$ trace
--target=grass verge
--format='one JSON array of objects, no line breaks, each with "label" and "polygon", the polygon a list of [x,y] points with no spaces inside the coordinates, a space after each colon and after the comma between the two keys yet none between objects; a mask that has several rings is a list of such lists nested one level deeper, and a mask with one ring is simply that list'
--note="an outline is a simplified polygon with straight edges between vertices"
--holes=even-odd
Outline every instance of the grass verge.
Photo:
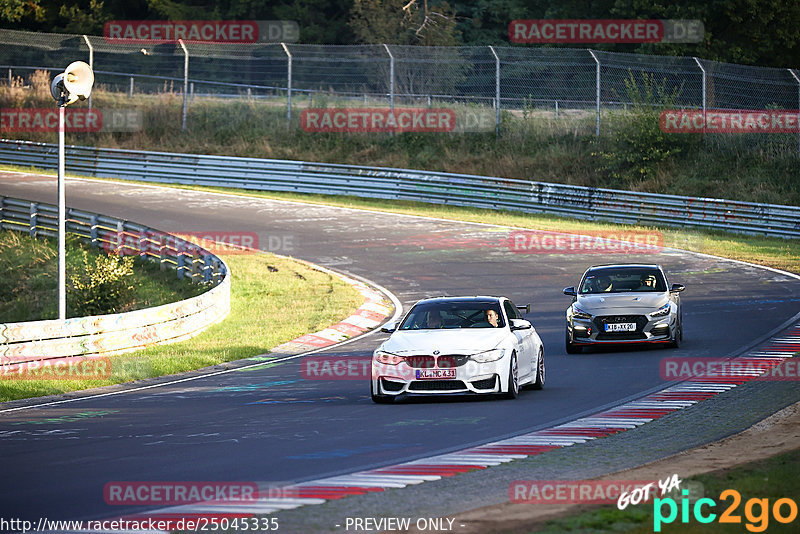
[{"label": "grass verge", "polygon": [[[702,509],[703,514],[716,513],[715,521],[707,524],[699,523],[693,514],[694,505],[689,503],[687,523],[682,523],[681,502],[677,500],[678,514],[672,523],[662,525],[660,532],[696,534],[712,532],[727,533],[754,532],[798,532],[797,507],[800,494],[800,448],[791,452],[729,469],[724,469],[693,477],[687,480],[702,484],[704,497],[714,500],[717,504],[712,508],[705,504]],[[527,532],[548,533],[576,532],[601,534],[616,532],[626,532],[636,534],[654,533],[654,507],[652,502],[619,510],[614,506],[606,506],[570,516],[546,522],[541,528]],[[789,524],[783,524],[776,520],[773,511],[774,503],[781,498],[790,498],[795,504],[795,517]],[[720,524],[720,516],[728,507],[740,523]],[[741,496],[741,502],[734,507],[733,497],[719,498],[725,489],[737,490]],[[780,513],[785,517],[790,515],[790,506],[783,503]],[[769,501],[765,509],[760,503],[748,502],[752,499]],[[663,511],[666,516],[669,509],[665,505]]]},{"label": "grass verge", "polygon": [[306,333],[319,330],[348,316],[361,304],[363,299],[357,291],[338,277],[316,270],[301,262],[267,253],[222,256],[232,271],[231,313],[224,321],[213,326],[190,340],[111,357],[111,377],[106,380],[75,380],[53,381],[29,380],[0,380],[0,402],[30,397],[48,395],[178,373],[254,356],[267,352],[271,348]]}]

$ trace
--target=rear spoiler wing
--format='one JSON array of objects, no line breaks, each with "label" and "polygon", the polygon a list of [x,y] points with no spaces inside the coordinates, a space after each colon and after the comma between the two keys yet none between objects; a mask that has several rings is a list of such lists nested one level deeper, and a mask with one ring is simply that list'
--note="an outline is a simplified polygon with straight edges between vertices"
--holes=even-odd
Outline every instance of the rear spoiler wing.
[{"label": "rear spoiler wing", "polygon": [[528,304],[527,304],[523,306],[516,306],[518,310],[523,311],[527,314],[531,313],[530,312],[531,306],[529,302]]}]

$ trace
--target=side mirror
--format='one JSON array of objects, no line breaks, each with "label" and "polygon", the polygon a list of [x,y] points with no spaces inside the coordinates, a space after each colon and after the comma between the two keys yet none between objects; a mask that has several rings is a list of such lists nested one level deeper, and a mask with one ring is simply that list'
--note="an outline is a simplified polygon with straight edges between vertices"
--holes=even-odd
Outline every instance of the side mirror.
[{"label": "side mirror", "polygon": [[387,333],[392,333],[396,331],[398,324],[397,322],[390,322],[385,324],[380,328],[380,332]]},{"label": "side mirror", "polygon": [[530,322],[524,319],[510,319],[510,327],[511,331],[523,330],[533,328]]},{"label": "side mirror", "polygon": [[686,287],[682,284],[672,284],[670,291],[671,292],[680,292],[684,290],[685,288]]},{"label": "side mirror", "polygon": [[577,295],[576,289],[574,286],[570,286],[563,289],[563,293],[568,296],[576,297]]}]

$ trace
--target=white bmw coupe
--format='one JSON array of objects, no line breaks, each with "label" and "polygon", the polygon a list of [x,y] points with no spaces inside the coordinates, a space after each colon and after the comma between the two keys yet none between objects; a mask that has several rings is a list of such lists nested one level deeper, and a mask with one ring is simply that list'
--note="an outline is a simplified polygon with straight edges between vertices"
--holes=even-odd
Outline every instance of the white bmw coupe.
[{"label": "white bmw coupe", "polygon": [[372,360],[371,395],[375,403],[392,402],[395,398],[414,395],[497,394],[507,398],[516,398],[521,386],[528,385],[535,389],[541,389],[545,381],[545,371],[543,343],[530,322],[522,317],[520,309],[529,311],[529,306],[517,307],[506,297],[473,296],[469,297],[440,297],[421,300],[414,305],[401,321],[385,325],[381,331],[393,334],[374,352]]}]

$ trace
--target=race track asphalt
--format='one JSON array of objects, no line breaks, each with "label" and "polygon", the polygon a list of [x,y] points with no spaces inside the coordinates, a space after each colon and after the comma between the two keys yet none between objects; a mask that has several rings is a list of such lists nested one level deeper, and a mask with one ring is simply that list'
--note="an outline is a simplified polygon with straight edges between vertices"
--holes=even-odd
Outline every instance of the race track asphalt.
[{"label": "race track asphalt", "polygon": [[[0,414],[0,446],[4,483],[0,493],[0,517],[85,519],[141,512],[149,507],[111,507],[103,501],[103,487],[111,481],[251,481],[280,484],[361,470],[454,450],[564,422],[664,386],[658,363],[666,356],[713,357],[737,353],[797,313],[800,303],[800,281],[782,274],[717,258],[667,250],[654,254],[517,254],[507,247],[508,228],[245,197],[71,178],[66,184],[69,207],[117,216],[170,232],[207,232],[256,233],[260,247],[371,280],[396,294],[406,309],[419,298],[436,295],[506,295],[519,304],[532,303],[529,318],[546,345],[547,383],[543,391],[524,391],[516,401],[476,400],[416,401],[383,406],[371,403],[367,380],[322,381],[302,379],[299,358],[271,368],[234,372],[146,390]],[[620,261],[661,263],[672,282],[683,283],[685,341],[680,349],[598,350],[567,356],[564,350],[564,311],[571,301],[560,290],[575,283],[588,265]],[[0,195],[55,203],[54,177],[0,172]],[[380,333],[316,355],[367,358],[385,335]],[[270,348],[252,346],[254,357]]]}]

